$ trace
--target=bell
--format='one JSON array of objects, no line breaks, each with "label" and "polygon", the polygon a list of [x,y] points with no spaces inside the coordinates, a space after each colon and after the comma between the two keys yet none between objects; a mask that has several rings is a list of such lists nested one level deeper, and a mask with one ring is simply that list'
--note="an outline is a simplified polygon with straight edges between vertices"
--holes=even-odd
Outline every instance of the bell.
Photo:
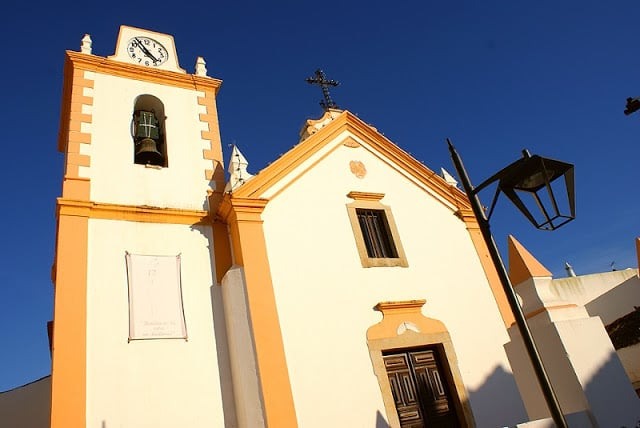
[{"label": "bell", "polygon": [[156,141],[150,138],[145,138],[140,141],[136,143],[136,150],[134,160],[136,164],[147,164],[159,166],[164,166],[164,157],[161,152],[157,151]]}]

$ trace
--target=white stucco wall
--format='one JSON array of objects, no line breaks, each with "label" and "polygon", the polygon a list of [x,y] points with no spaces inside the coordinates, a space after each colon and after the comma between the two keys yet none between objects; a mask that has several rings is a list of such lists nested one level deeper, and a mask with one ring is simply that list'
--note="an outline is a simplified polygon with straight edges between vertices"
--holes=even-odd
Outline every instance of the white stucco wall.
[{"label": "white stucco wall", "polygon": [[[209,250],[213,243],[210,227],[166,224],[156,224],[90,219],[89,223],[87,299],[87,426],[102,427],[213,427],[234,426],[232,390],[225,344],[224,333],[224,315],[219,286],[214,285],[215,274]],[[181,255],[182,293],[188,340],[174,339],[141,340],[128,343],[128,291],[125,261],[125,251],[138,254],[161,255]]]},{"label": "white stucco wall", "polygon": [[[83,132],[91,133],[92,140],[90,145],[81,145],[86,154],[91,156],[90,167],[80,167],[80,176],[91,178],[91,201],[130,205],[143,205],[189,209],[206,209],[206,190],[209,184],[205,177],[205,169],[211,169],[211,162],[203,159],[203,149],[210,149],[210,144],[201,138],[201,131],[208,130],[206,123],[200,122],[199,114],[207,112],[205,107],[198,105],[197,96],[203,96],[202,92],[88,72],[85,77],[94,79],[94,89],[85,88],[85,95],[94,97],[93,106],[88,108],[87,113],[92,113],[93,120],[91,124],[83,124]],[[145,94],[153,95],[163,102],[167,119],[165,123],[168,167],[159,169],[148,168],[133,162],[133,142],[130,132],[130,125],[136,97]]]},{"label": "white stucco wall", "polygon": [[638,278],[638,269],[627,269],[619,271],[615,271],[565,278],[553,279],[550,289],[560,299],[585,307],[590,315],[599,316],[606,325],[633,311],[635,306],[640,306],[640,278]]},{"label": "white stucco wall", "polygon": [[[268,253],[299,426],[308,427],[342,426],[357,427],[374,427],[379,413],[386,416],[378,382],[373,370],[366,342],[366,330],[381,320],[381,314],[372,309],[380,301],[427,299],[423,315],[442,321],[449,330],[477,425],[481,427],[514,425],[527,419],[502,345],[509,339],[476,252],[463,222],[450,210],[423,189],[366,149],[341,146],[287,187],[288,178],[264,196],[272,197],[263,214]],[[351,191],[385,193],[382,203],[391,207],[409,264],[409,268],[391,267],[362,268],[346,207],[352,200],[345,195]],[[362,180],[350,172],[349,163],[354,160],[363,162],[368,173]],[[318,160],[322,152],[298,169],[304,169]]]}]

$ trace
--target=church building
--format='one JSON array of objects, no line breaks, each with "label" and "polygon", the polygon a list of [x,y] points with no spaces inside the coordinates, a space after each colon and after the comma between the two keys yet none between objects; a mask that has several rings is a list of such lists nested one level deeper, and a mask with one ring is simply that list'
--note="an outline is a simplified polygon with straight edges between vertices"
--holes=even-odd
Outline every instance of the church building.
[{"label": "church building", "polygon": [[[515,377],[513,359],[507,356],[514,319],[467,198],[451,179],[435,173],[351,112],[327,105],[321,118],[299,118],[303,126],[293,148],[252,176],[244,155],[235,147],[228,162],[223,159],[216,100],[222,81],[208,75],[204,58],[196,58],[193,74],[182,68],[173,36],[122,25],[112,57],[93,56],[91,37],[83,37],[80,50],[66,52],[58,148],[65,157],[61,196],[57,200],[57,233],[53,277],[55,292],[51,330],[52,358],[50,421],[51,428],[298,427],[510,427],[545,415],[523,401],[521,390],[529,380]],[[242,149],[250,159],[251,146]]]},{"label": "church building", "polygon": [[503,345],[509,340],[506,328],[514,322],[464,194],[348,111],[327,107],[322,117],[305,121],[298,144],[253,177],[247,170],[245,158],[234,148],[229,165],[229,180],[225,179],[216,103],[221,81],[207,75],[205,61],[198,57],[193,75],[181,68],[172,36],[123,25],[112,57],[93,56],[90,36],[84,37],[80,52],[66,52],[59,148],[66,158],[61,196],[57,204],[57,241],[54,270],[55,302],[52,338],[51,427],[235,427],[508,426],[527,419]]}]

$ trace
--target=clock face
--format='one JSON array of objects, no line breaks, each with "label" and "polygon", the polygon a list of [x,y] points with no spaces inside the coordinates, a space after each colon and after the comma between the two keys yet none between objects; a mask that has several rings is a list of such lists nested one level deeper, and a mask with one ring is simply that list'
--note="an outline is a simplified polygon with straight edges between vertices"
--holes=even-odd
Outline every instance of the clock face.
[{"label": "clock face", "polygon": [[144,36],[137,36],[139,37],[134,37],[128,42],[127,51],[134,63],[146,66],[158,66],[164,63],[168,58],[168,53],[165,47],[155,40]]}]

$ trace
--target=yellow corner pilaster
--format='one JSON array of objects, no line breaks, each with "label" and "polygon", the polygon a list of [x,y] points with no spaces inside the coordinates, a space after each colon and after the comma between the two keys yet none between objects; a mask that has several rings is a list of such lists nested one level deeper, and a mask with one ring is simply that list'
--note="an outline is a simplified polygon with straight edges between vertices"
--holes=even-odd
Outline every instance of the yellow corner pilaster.
[{"label": "yellow corner pilaster", "polygon": [[86,296],[88,228],[88,217],[80,216],[58,215],[58,234],[56,251],[55,272],[54,320],[53,329],[52,367],[51,428],[80,428],[86,426]]},{"label": "yellow corner pilaster", "polygon": [[229,226],[235,264],[243,266],[246,280],[246,293],[252,331],[254,340],[260,387],[264,406],[264,417],[268,427],[297,427],[297,421],[286,360],[268,259],[261,215],[269,200],[264,199],[234,198],[227,194],[220,207],[219,212]]},{"label": "yellow corner pilaster", "polygon": [[503,287],[496,268],[492,260],[486,243],[481,232],[476,218],[471,209],[461,209],[458,210],[457,214],[464,222],[473,243],[497,304],[504,323],[507,328],[515,323],[515,318],[509,304]]}]

